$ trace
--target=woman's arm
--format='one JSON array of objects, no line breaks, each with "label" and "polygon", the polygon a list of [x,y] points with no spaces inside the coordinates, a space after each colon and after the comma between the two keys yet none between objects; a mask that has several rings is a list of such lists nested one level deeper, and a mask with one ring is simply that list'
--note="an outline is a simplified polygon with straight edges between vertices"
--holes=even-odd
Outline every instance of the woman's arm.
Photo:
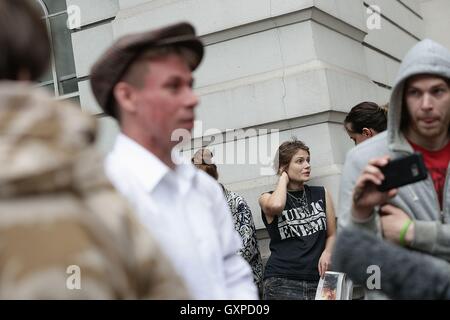
[{"label": "woman's arm", "polygon": [[264,193],[259,199],[259,204],[266,217],[268,222],[270,223],[273,221],[274,217],[281,214],[284,208],[286,203],[287,191],[287,186],[289,182],[289,178],[286,172],[282,172],[279,179],[277,186],[275,190],[272,194]]},{"label": "woman's arm", "polygon": [[319,260],[319,273],[321,278],[330,267],[331,263],[331,258],[332,252],[334,245],[336,233],[336,222],[333,202],[331,196],[325,188],[326,204],[327,230],[327,236],[325,248]]}]

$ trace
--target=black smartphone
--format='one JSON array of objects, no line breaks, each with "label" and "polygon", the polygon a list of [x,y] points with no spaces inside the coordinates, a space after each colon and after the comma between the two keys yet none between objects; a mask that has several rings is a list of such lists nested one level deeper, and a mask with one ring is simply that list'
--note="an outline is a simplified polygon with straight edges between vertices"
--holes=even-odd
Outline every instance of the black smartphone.
[{"label": "black smartphone", "polygon": [[393,159],[385,166],[380,168],[385,177],[381,185],[378,186],[378,190],[383,192],[391,189],[396,188],[423,180],[427,178],[428,173],[421,154],[419,153],[414,153],[405,157]]}]

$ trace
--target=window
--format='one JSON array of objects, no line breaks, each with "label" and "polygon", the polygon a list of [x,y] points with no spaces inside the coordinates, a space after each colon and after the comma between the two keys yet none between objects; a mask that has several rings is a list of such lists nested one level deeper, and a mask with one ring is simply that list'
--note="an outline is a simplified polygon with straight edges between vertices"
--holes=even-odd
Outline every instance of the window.
[{"label": "window", "polygon": [[68,16],[67,12],[66,1],[56,0],[35,0],[42,11],[42,17],[45,21],[51,42],[51,49],[52,55],[50,68],[40,80],[38,86],[48,88],[58,99],[71,99],[79,102],[78,83],[76,75],[71,38],[71,32],[67,26],[67,20]]}]

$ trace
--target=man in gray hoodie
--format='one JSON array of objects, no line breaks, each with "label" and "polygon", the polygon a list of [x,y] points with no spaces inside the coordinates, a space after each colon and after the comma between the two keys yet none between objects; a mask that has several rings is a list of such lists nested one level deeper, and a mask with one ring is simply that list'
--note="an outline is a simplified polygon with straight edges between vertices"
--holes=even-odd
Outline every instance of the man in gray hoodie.
[{"label": "man in gray hoodie", "polygon": [[[449,135],[450,113],[450,52],[444,47],[427,39],[420,42],[409,51],[402,63],[391,96],[388,117],[388,130],[357,146],[348,153],[342,177],[339,212],[341,216],[339,224],[342,229],[362,228],[378,234],[387,240],[399,245],[431,255],[446,261],[450,261],[450,192],[448,180],[450,151]],[[419,182],[385,192],[379,192],[376,187],[384,178],[380,170],[390,160],[411,154],[414,152],[422,152],[429,175],[427,179]],[[344,255],[348,253],[341,245],[336,255]],[[385,255],[379,254],[380,266]],[[359,245],[355,238],[355,246]],[[342,233],[342,238],[348,233]],[[399,272],[403,271],[399,265]]]}]

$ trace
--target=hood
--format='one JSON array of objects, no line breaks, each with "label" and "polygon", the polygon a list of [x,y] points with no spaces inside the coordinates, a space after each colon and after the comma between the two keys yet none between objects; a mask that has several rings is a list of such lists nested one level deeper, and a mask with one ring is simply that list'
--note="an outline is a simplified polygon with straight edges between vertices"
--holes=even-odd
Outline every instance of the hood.
[{"label": "hood", "polygon": [[429,39],[425,39],[416,44],[407,54],[401,64],[391,95],[388,114],[388,139],[389,149],[397,151],[410,151],[411,148],[400,131],[400,126],[403,101],[403,95],[405,82],[412,76],[420,74],[428,74],[435,75],[450,79],[450,51],[443,46]]},{"label": "hood", "polygon": [[0,197],[10,197],[14,195],[54,191],[69,187],[73,179],[74,164],[81,152],[93,144],[96,130],[95,120],[81,112],[80,108],[68,102],[55,100],[42,90],[33,88],[26,84],[10,82],[0,82]]}]

